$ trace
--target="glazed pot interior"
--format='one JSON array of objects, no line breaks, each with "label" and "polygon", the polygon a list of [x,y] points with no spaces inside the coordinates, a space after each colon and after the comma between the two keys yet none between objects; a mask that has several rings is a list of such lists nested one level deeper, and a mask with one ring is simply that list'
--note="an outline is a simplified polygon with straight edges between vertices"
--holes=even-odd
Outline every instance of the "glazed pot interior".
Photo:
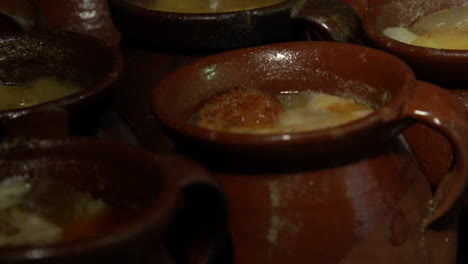
[{"label": "glazed pot interior", "polygon": [[[412,92],[414,77],[409,67],[397,58],[376,50],[355,45],[324,42],[298,42],[268,45],[246,49],[241,49],[208,57],[176,71],[165,79],[154,89],[153,104],[155,113],[169,128],[187,136],[207,142],[227,144],[234,148],[250,145],[272,145],[276,143],[293,144],[308,142],[339,142],[338,138],[345,137],[385,122],[383,120],[395,119],[399,114],[400,109]],[[268,135],[234,134],[212,131],[198,127],[191,122],[191,118],[202,106],[205,102],[213,96],[238,87],[254,88],[277,94],[309,90],[346,97],[366,102],[378,111],[362,119],[341,126],[307,132],[291,133],[285,138],[277,134]],[[387,111],[379,111],[385,107]]]},{"label": "glazed pot interior", "polygon": [[[167,4],[162,4],[156,5],[156,3],[162,1],[148,0],[139,0],[133,1],[123,0],[123,2],[139,7],[152,9],[154,6],[154,10],[161,10],[157,7],[164,9],[160,11],[169,12],[176,12],[189,14],[202,13],[211,13],[234,12],[267,7],[276,5],[291,0],[283,0],[257,1],[253,0],[249,1],[228,1],[224,0],[206,1],[199,1],[187,0],[184,4],[186,7],[182,8],[175,4],[172,4],[172,10],[171,5]],[[225,6],[231,7],[231,9],[226,9]],[[193,10],[191,10],[187,7],[193,7]],[[173,2],[171,1],[166,1],[166,3]],[[183,12],[178,11],[183,9]]]},{"label": "glazed pot interior", "polygon": [[377,4],[371,8],[366,16],[371,17],[375,17],[375,21],[372,22],[375,26],[377,30],[382,31],[389,27],[407,27],[412,25],[423,17],[440,10],[461,6],[467,4],[466,0],[400,0],[395,0],[391,1],[385,1],[381,4]]},{"label": "glazed pot interior", "polygon": [[364,30],[370,45],[387,51],[401,58],[412,67],[418,79],[427,80],[445,86],[453,86],[466,85],[467,78],[466,63],[466,50],[435,49],[407,44],[393,39],[383,34],[384,30],[390,27],[408,27],[419,21],[423,17],[439,10],[463,6],[468,3],[466,0],[457,0],[453,1],[445,0],[441,1],[435,0],[423,1],[425,0],[413,0],[409,1],[399,0],[384,1],[369,8],[364,18],[363,22]]},{"label": "glazed pot interior", "polygon": [[181,13],[160,11],[141,7],[124,0],[113,0],[109,2],[114,23],[122,34],[124,45],[143,47],[148,49],[161,48],[181,52],[199,52],[203,53],[230,49],[287,40],[304,38],[304,31],[291,24],[291,10],[298,5],[298,0],[288,0],[274,5],[246,10],[229,12]]},{"label": "glazed pot interior", "polygon": [[28,31],[30,32],[5,33],[0,35],[0,81],[3,83],[23,83],[40,77],[49,76],[59,77],[71,81],[89,88],[93,86],[97,86],[99,81],[104,80],[108,75],[117,73],[115,53],[95,38],[75,33]]},{"label": "glazed pot interior", "polygon": [[[25,31],[0,34],[0,84],[34,86],[32,97],[38,103],[24,107],[17,107],[20,102],[16,101],[23,95],[12,96],[11,102],[6,99],[2,100],[2,111],[0,111],[0,119],[3,123],[0,134],[4,136],[16,135],[37,136],[49,136],[57,133],[53,131],[36,132],[36,129],[29,129],[29,122],[21,119],[36,113],[47,115],[42,120],[54,120],[49,126],[58,128],[59,133],[70,133],[77,134],[88,133],[92,128],[111,101],[111,88],[123,69],[123,62],[120,54],[117,49],[109,47],[103,42],[94,37],[78,33],[54,31]],[[39,100],[41,96],[33,94],[38,89],[46,89],[54,91],[54,86],[29,84],[46,77],[44,84],[48,84],[50,80],[57,79],[56,83],[57,88],[64,87],[69,83],[77,89],[72,93],[56,99],[43,101]],[[56,110],[62,111],[64,116],[56,119],[54,114]],[[39,118],[36,123],[42,123]],[[8,109],[9,104],[14,107]],[[53,119],[48,119],[48,115]]]},{"label": "glazed pot interior", "polygon": [[[312,90],[340,96],[348,96],[367,102],[377,109],[389,103],[393,97],[401,92],[407,85],[409,75],[407,67],[400,61],[393,57],[385,55],[377,51],[350,45],[341,44],[317,43],[294,43],[278,45],[272,45],[229,52],[204,59],[180,70],[171,75],[160,84],[155,90],[154,101],[159,113],[172,121],[188,122],[193,114],[211,97],[234,88],[242,87],[260,89],[275,94],[287,93],[297,91]],[[402,71],[407,74],[394,74]]]},{"label": "glazed pot interior", "polygon": [[[168,180],[169,174],[161,165],[161,161],[154,156],[136,148],[125,145],[91,139],[79,138],[68,138],[60,140],[21,140],[0,144],[0,156],[4,162],[0,166],[0,182],[5,182],[16,177],[24,178],[32,181],[30,192],[34,193],[34,188],[45,188],[44,185],[53,182],[58,186],[88,194],[107,203],[113,212],[118,212],[107,219],[105,227],[100,232],[64,243],[60,242],[48,245],[34,246],[8,247],[0,248],[0,260],[12,263],[37,258],[29,252],[40,252],[40,260],[61,257],[67,257],[66,262],[71,261],[75,254],[85,258],[97,250],[106,251],[117,246],[131,247],[131,244],[146,236],[155,236],[155,231],[165,227],[174,207],[177,194],[172,180]],[[46,203],[45,211],[66,206],[62,203],[69,201],[67,206],[73,207],[67,196],[60,200],[55,200],[61,192],[53,186],[50,192],[42,195],[38,203]],[[54,195],[54,190],[60,192]]]}]

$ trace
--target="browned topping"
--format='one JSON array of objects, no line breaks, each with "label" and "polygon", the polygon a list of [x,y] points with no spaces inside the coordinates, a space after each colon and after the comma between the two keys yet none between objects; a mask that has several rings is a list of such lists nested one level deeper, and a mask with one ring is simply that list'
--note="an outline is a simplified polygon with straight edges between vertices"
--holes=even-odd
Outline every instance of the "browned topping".
[{"label": "browned topping", "polygon": [[218,130],[225,130],[234,127],[260,127],[271,126],[277,122],[280,114],[284,111],[283,107],[276,97],[260,90],[249,88],[236,88],[220,95],[214,96],[199,110],[197,124],[203,127]]}]

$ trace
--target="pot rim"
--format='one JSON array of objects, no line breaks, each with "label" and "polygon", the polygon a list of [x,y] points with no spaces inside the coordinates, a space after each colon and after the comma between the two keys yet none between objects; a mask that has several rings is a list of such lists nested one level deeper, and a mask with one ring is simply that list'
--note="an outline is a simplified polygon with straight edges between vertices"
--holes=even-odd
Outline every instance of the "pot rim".
[{"label": "pot rim", "polygon": [[285,9],[292,8],[304,1],[302,0],[286,0],[282,2],[276,4],[260,7],[242,10],[226,12],[218,12],[212,13],[208,12],[204,13],[186,13],[176,12],[162,11],[143,7],[129,3],[125,0],[111,0],[112,4],[114,4],[128,13],[134,15],[153,17],[159,20],[177,20],[181,19],[186,20],[219,20],[217,19],[229,20],[233,16],[238,16],[239,14],[243,14],[251,12],[255,13],[258,12],[270,12],[281,11]]},{"label": "pot rim", "polygon": [[68,109],[98,96],[106,90],[108,90],[121,74],[123,70],[123,59],[118,49],[106,45],[104,41],[92,36],[80,33],[50,30],[52,31],[30,30],[32,31],[8,32],[0,34],[0,43],[16,42],[19,39],[36,39],[40,41],[51,41],[51,38],[64,38],[80,40],[84,40],[107,52],[111,61],[109,63],[111,66],[107,72],[102,76],[96,82],[89,86],[84,87],[79,91],[73,94],[53,100],[30,106],[21,108],[0,110],[0,119],[9,118],[13,118],[27,114],[32,112],[50,109]]},{"label": "pot rim", "polygon": [[[384,28],[380,28],[378,25],[378,21],[381,17],[382,13],[386,12],[386,9],[392,8],[389,4],[393,2],[379,5],[376,5],[369,7],[363,19],[363,28],[367,38],[377,46],[394,54],[407,57],[427,57],[427,60],[432,60],[444,62],[445,61],[450,60],[456,63],[462,63],[467,61],[468,50],[439,49],[408,44],[391,38],[387,36],[383,33]],[[403,8],[399,10],[403,12]]]},{"label": "pot rim", "polygon": [[[229,51],[206,57],[177,70],[173,72],[153,88],[152,108],[154,113],[165,126],[180,135],[204,143],[231,147],[235,149],[240,148],[262,148],[270,146],[294,146],[306,144],[326,147],[318,147],[317,150],[322,151],[329,145],[339,146],[341,141],[351,136],[359,139],[366,140],[366,135],[363,131],[374,131],[384,127],[386,131],[392,123],[399,120],[406,103],[412,96],[416,80],[410,67],[400,59],[382,51],[375,49],[352,44],[315,41],[316,42],[292,42],[266,45]],[[291,49],[295,50],[320,49],[326,50],[333,48],[347,50],[364,51],[384,58],[402,68],[401,73],[405,81],[402,85],[400,92],[392,96],[391,100],[373,113],[360,119],[335,127],[303,132],[285,133],[261,135],[245,134],[237,134],[215,131],[196,126],[187,119],[178,120],[171,116],[158,102],[162,87],[167,87],[187,71],[194,71],[216,62],[234,59],[243,55],[265,50],[286,50]],[[389,137],[403,130],[399,127],[394,131],[387,131]],[[359,145],[363,142],[355,142]]]}]

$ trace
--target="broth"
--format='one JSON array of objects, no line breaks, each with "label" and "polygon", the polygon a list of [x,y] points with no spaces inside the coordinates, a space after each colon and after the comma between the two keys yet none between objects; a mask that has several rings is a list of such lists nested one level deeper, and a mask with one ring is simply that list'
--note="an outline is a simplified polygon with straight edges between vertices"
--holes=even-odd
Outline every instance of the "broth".
[{"label": "broth", "polygon": [[22,108],[36,105],[42,103],[58,99],[75,93],[81,90],[81,87],[71,82],[52,77],[43,77],[21,85],[8,85],[0,84],[0,110],[4,110]]},{"label": "broth", "polygon": [[64,241],[69,241],[87,237],[95,236],[107,230],[117,223],[120,213],[101,199],[94,198],[91,194],[79,191],[64,183],[48,177],[29,178],[25,176],[14,176],[0,182],[0,246],[13,246],[49,244]]},{"label": "broth", "polygon": [[388,36],[394,39],[405,43],[424,47],[444,49],[450,49],[461,50],[468,49],[468,6],[460,7],[447,9],[436,12],[424,17],[419,21],[409,28],[403,27],[393,27],[385,29],[383,33]]},{"label": "broth", "polygon": [[160,11],[184,13],[206,13],[227,12],[231,12],[252,9],[273,5],[286,1],[284,0],[156,0],[152,1],[146,1],[143,3],[127,1],[143,7]]},{"label": "broth", "polygon": [[[212,99],[204,105],[200,111],[194,117],[194,122],[201,127],[233,133],[262,134],[299,132],[308,131],[332,127],[344,124],[371,114],[375,110],[367,104],[351,99],[336,96],[328,94],[309,91],[278,95],[271,100],[268,95],[259,97],[246,99],[235,92],[225,95],[218,96]],[[242,107],[248,104],[251,105],[255,112],[251,113],[247,113],[236,108]],[[270,117],[265,120],[267,115],[274,115]],[[243,93],[249,93],[247,88]]]}]

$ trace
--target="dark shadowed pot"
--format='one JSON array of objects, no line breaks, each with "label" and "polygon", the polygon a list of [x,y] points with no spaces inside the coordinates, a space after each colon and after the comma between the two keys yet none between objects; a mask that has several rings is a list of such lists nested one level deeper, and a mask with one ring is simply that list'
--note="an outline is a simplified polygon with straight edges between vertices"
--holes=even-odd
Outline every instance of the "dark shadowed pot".
[{"label": "dark shadowed pot", "polygon": [[369,0],[343,0],[343,2],[347,3],[352,6],[361,17],[366,13],[369,4]]},{"label": "dark shadowed pot", "polygon": [[[467,184],[468,147],[466,136],[468,129],[463,113],[463,108],[451,94],[429,83],[417,81],[409,67],[399,59],[381,51],[356,45],[322,42],[299,42],[269,45],[232,51],[205,58],[174,72],[155,87],[153,97],[153,111],[167,127],[181,151],[202,162],[214,172],[224,187],[230,203],[230,224],[237,263],[446,263],[455,264],[457,242],[457,219],[459,204]],[[374,105],[376,111],[371,115],[341,126],[307,132],[263,135],[233,134],[209,130],[196,126],[191,119],[193,115],[212,95],[242,86],[257,88],[274,94],[310,90],[360,98]],[[436,129],[449,138],[455,149],[456,163],[434,193],[416,161],[409,151],[401,133],[417,120]]]},{"label": "dark shadowed pot", "polygon": [[[77,191],[90,194],[93,198],[105,201],[113,211],[117,211],[99,230],[89,234],[76,233],[79,237],[47,244],[0,247],[0,262],[5,264],[34,263],[48,264],[71,263],[123,263],[127,264],[158,263],[174,263],[175,258],[182,263],[214,263],[227,236],[226,227],[226,202],[220,187],[202,167],[191,160],[178,156],[158,156],[132,146],[114,142],[72,137],[58,140],[17,140],[0,144],[0,182],[4,183],[13,177],[21,177],[38,182],[47,179],[52,179]],[[46,197],[42,200],[59,204],[61,203]],[[41,186],[33,181],[32,190]],[[189,257],[198,255],[198,262]],[[60,205],[50,205],[50,208],[60,208]],[[51,191],[49,195],[56,198]]]},{"label": "dark shadowed pot", "polygon": [[0,32],[12,31],[25,30],[37,29],[43,26],[39,12],[35,6],[28,0],[2,0],[0,3]]},{"label": "dark shadowed pot", "polygon": [[287,0],[281,3],[269,6],[240,11],[219,13],[186,13],[164,12],[141,7],[152,0],[129,1],[123,0],[113,0],[109,2],[114,24],[122,33],[123,37],[131,42],[152,46],[188,51],[201,50],[206,51],[223,50],[274,42],[302,39],[308,34],[313,39],[323,39],[344,42],[361,42],[362,38],[360,18],[351,6],[337,0]]},{"label": "dark shadowed pot", "polygon": [[115,47],[119,46],[120,38],[120,34],[115,28],[112,22],[107,0],[73,0],[61,1],[59,5],[56,1],[45,0],[28,0],[37,7],[45,27],[50,30],[58,30],[75,32],[93,36],[102,40],[108,45]]},{"label": "dark shadowed pot", "polygon": [[122,70],[123,64],[119,51],[109,47],[99,40],[93,37],[77,33],[35,31],[0,34],[0,82],[18,84],[34,80],[40,77],[51,76],[57,77],[80,85],[82,89],[76,93],[59,99],[24,108],[0,111],[0,136],[41,136],[67,134],[69,128],[71,133],[79,133],[89,130],[98,120],[100,115],[106,108],[110,100],[111,85],[116,81]]}]

